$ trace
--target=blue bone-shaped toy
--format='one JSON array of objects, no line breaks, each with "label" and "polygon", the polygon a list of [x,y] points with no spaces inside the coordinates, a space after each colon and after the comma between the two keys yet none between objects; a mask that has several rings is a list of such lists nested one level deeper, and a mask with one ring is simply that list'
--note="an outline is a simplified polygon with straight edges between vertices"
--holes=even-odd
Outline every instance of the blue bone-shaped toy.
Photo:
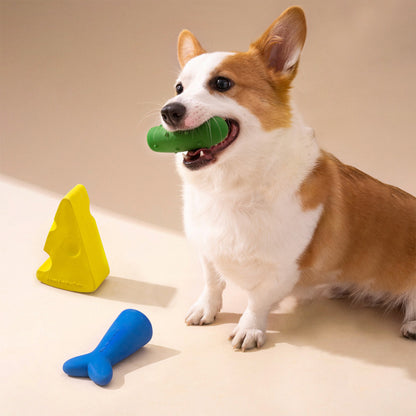
[{"label": "blue bone-shaped toy", "polygon": [[152,326],[148,318],[142,313],[133,309],[125,309],[117,318],[111,326],[97,347],[91,352],[87,354],[75,357],[65,362],[63,366],[63,371],[70,376],[88,377],[100,386],[106,385],[111,381],[113,373],[112,367],[117,363],[124,359],[139,349],[150,341],[153,333]]}]

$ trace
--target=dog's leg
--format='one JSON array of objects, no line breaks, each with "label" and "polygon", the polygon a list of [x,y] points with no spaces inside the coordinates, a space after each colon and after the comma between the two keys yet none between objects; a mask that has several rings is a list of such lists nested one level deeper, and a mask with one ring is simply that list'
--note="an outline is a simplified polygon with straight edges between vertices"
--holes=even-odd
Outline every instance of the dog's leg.
[{"label": "dog's leg", "polygon": [[416,291],[412,291],[406,298],[404,302],[405,311],[405,315],[402,327],[401,328],[401,333],[404,337],[409,339],[416,340]]},{"label": "dog's leg", "polygon": [[222,294],[225,287],[225,282],[219,275],[214,268],[212,264],[207,261],[203,258],[201,258],[202,269],[205,282],[205,286],[201,295],[195,304],[191,307],[185,319],[186,325],[206,325],[211,323],[215,320],[216,314],[222,309]]},{"label": "dog's leg", "polygon": [[249,292],[248,297],[248,305],[238,324],[230,336],[233,348],[242,350],[243,351],[257,347],[258,348],[264,345],[266,338],[266,334],[267,320],[269,313],[273,306],[279,302],[291,292],[297,279],[283,281],[273,280],[265,280]]}]

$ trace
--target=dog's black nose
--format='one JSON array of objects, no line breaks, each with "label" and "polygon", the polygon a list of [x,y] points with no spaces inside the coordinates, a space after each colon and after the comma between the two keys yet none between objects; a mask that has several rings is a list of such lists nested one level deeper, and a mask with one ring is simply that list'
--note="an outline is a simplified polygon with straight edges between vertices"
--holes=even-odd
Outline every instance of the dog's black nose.
[{"label": "dog's black nose", "polygon": [[172,103],[168,104],[162,108],[161,113],[163,119],[169,126],[173,127],[177,127],[182,120],[185,115],[186,111],[186,107],[183,105],[179,103]]}]

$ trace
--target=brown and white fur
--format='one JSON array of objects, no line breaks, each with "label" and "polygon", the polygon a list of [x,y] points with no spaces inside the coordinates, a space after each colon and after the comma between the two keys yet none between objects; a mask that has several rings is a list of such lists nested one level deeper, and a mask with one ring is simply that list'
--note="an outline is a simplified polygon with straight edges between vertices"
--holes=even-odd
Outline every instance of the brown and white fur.
[{"label": "brown and white fur", "polygon": [[306,35],[306,24],[303,11],[297,6],[286,10],[245,53],[206,53],[193,34],[186,30],[181,32],[178,42],[178,57],[182,70],[177,81],[177,96],[169,100],[162,111],[163,125],[169,130],[192,129],[215,115],[231,121],[233,138],[214,148],[177,155],[177,166],[183,181],[185,232],[199,251],[205,283],[203,292],[186,317],[186,322],[191,325],[210,324],[222,307],[222,293],[228,279],[248,291],[248,305],[231,336],[233,347],[244,350],[264,345],[267,318],[272,306],[297,289],[326,286],[391,305],[401,305],[404,309],[404,320],[401,332],[407,338],[416,338],[416,199],[402,190],[385,184],[346,164],[319,148],[311,128],[306,126],[290,99],[289,90],[297,71],[299,58]]}]

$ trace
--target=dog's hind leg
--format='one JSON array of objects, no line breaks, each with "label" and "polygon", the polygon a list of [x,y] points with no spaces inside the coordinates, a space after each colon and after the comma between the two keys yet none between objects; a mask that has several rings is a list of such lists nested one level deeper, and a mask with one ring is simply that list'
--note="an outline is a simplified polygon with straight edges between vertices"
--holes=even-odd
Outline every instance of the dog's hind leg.
[{"label": "dog's hind leg", "polygon": [[409,339],[416,340],[416,290],[412,290],[406,297],[403,303],[405,310],[405,315],[403,323],[401,329],[401,333],[404,337]]},{"label": "dog's hind leg", "polygon": [[215,320],[216,314],[222,309],[222,294],[226,285],[224,281],[214,268],[212,264],[205,259],[201,258],[202,269],[205,282],[205,288],[195,304],[191,308],[186,316],[185,321],[187,325],[206,325],[211,323]]}]

